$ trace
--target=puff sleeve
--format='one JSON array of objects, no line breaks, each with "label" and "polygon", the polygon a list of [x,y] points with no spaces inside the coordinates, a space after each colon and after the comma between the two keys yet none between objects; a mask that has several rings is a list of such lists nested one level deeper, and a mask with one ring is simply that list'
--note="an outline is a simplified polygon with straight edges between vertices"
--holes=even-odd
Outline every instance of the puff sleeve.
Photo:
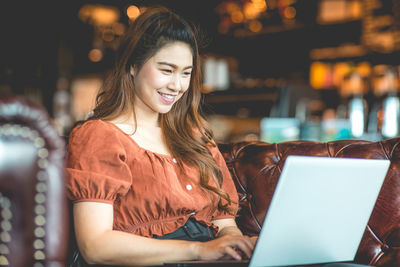
[{"label": "puff sleeve", "polygon": [[[218,148],[219,147],[210,147],[210,150],[220,169],[222,173],[223,179],[222,189],[229,195],[232,202],[231,203],[231,207],[235,209],[234,210],[233,214],[229,214],[223,211],[218,210],[218,209],[214,212],[213,217],[213,219],[233,218],[236,216],[238,209],[238,194],[235,185],[228,168],[226,164],[225,160],[222,155]],[[223,200],[223,204],[226,204],[227,202]]]},{"label": "puff sleeve", "polygon": [[114,130],[103,122],[94,121],[90,121],[74,128],[70,135],[66,160],[66,167],[67,177],[66,181],[67,191],[67,197],[74,202],[85,201],[91,201],[108,203],[112,204],[118,196],[122,196],[126,194],[130,188],[132,183],[131,171],[126,163],[126,153]]}]

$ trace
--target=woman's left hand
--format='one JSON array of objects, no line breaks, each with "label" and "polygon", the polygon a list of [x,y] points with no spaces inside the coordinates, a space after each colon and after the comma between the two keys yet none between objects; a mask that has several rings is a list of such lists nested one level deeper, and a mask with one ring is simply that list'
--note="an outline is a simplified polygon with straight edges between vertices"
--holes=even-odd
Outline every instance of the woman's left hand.
[{"label": "woman's left hand", "polygon": [[[246,246],[240,245],[242,246],[237,246],[231,247],[238,253],[239,253],[242,258],[250,258],[253,251],[258,238],[257,236],[250,237],[248,236],[244,236],[238,227],[234,219],[232,218],[225,219],[221,219],[212,221],[214,225],[218,226],[219,230],[217,234],[217,239],[227,236],[233,236],[239,237]],[[227,255],[223,258],[231,258],[231,255]]]},{"label": "woman's left hand", "polygon": [[250,258],[252,254],[254,248],[254,244],[249,237],[241,235],[231,235],[227,234],[210,241],[204,242],[194,242],[193,244],[196,257],[199,260],[210,260],[231,259],[240,260],[244,258]]}]

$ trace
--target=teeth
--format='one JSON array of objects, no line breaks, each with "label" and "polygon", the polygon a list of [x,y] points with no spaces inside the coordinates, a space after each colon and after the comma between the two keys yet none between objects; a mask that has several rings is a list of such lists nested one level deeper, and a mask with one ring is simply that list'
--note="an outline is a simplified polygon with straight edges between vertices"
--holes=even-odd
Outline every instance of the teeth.
[{"label": "teeth", "polygon": [[174,97],[175,96],[164,94],[159,92],[159,94],[169,99],[173,99]]}]

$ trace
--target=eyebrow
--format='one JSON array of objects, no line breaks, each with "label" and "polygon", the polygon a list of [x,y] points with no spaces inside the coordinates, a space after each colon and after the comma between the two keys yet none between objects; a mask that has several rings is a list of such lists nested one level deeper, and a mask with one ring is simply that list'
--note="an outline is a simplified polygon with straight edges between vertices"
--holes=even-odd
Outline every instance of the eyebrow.
[{"label": "eyebrow", "polygon": [[[176,69],[177,67],[177,65],[171,63],[165,62],[157,62],[157,64],[162,65],[166,65]],[[187,66],[183,68],[184,70],[193,68],[193,66],[191,65],[189,66]]]}]

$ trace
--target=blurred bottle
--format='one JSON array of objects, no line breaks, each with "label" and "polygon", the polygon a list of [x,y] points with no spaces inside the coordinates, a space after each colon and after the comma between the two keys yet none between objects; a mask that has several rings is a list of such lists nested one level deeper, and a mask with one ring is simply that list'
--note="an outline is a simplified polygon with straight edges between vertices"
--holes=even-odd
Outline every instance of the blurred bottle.
[{"label": "blurred bottle", "polygon": [[349,104],[349,116],[351,131],[352,136],[357,137],[355,138],[360,138],[363,136],[365,129],[365,124],[367,113],[367,103],[363,97],[362,95],[355,95],[350,99]]},{"label": "blurred bottle", "polygon": [[211,91],[215,90],[216,70],[216,59],[212,56],[207,56],[209,57],[205,58],[204,63],[203,85],[206,89],[206,91]]},{"label": "blurred bottle", "polygon": [[203,83],[207,91],[221,90],[225,90],[229,88],[230,84],[230,79],[229,66],[226,58],[216,58],[212,56],[208,56],[205,60],[204,65],[204,70]]},{"label": "blurred bottle", "polygon": [[339,118],[345,118],[349,120],[350,124],[351,135],[356,138],[362,138],[365,132],[368,113],[368,106],[367,102],[364,97],[366,90],[366,83],[363,77],[357,72],[353,71],[344,77],[339,90],[340,95],[342,99],[342,103],[339,105],[337,113]]},{"label": "blurred bottle", "polygon": [[380,134],[384,138],[391,138],[396,136],[399,134],[400,112],[400,101],[397,93],[398,89],[399,75],[393,67],[386,65],[378,65],[373,68],[372,86],[375,99],[373,105],[369,119],[369,131],[375,131]]},{"label": "blurred bottle", "polygon": [[390,138],[395,137],[399,134],[399,123],[400,109],[400,105],[399,98],[396,96],[390,96],[390,95],[384,99],[383,106],[383,113],[382,132],[382,136],[386,138]]}]

